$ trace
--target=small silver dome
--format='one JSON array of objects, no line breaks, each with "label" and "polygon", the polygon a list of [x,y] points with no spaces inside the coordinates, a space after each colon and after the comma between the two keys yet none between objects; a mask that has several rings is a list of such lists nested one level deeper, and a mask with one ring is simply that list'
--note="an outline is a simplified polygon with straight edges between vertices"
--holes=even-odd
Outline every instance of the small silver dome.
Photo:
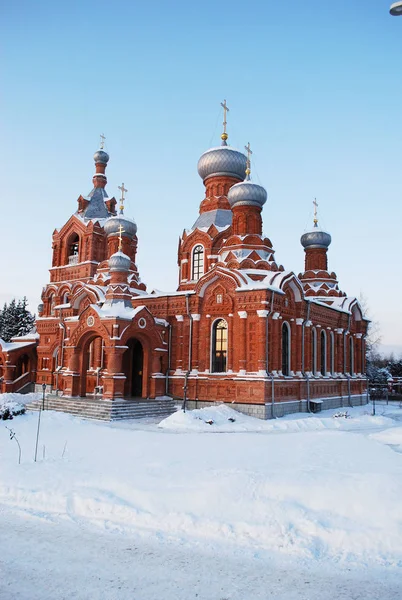
[{"label": "small silver dome", "polygon": [[40,303],[37,308],[39,316],[40,315],[43,313],[44,309],[44,304],[42,303]]},{"label": "small silver dome", "polygon": [[228,200],[231,208],[236,205],[253,205],[262,207],[265,203],[267,199],[267,192],[263,187],[248,180],[234,185],[233,184],[228,193]]},{"label": "small silver dome", "polygon": [[98,163],[107,164],[109,160],[109,155],[104,151],[100,149],[94,154],[94,159],[95,163]]},{"label": "small silver dome", "polygon": [[311,231],[304,233],[301,237],[301,243],[304,248],[328,248],[331,243],[331,235],[326,232],[321,230],[317,227]]},{"label": "small silver dome", "polygon": [[115,236],[119,235],[120,224],[123,230],[122,232],[122,236],[133,238],[136,234],[137,230],[137,226],[135,222],[131,219],[126,218],[124,215],[118,214],[120,215],[110,217],[104,224],[104,230],[107,236]]},{"label": "small silver dome", "polygon": [[202,154],[198,162],[198,172],[203,181],[212,176],[227,176],[234,177],[240,180],[244,180],[247,164],[246,156],[240,152],[228,146],[223,145],[218,147],[212,148]]},{"label": "small silver dome", "polygon": [[129,271],[131,261],[127,255],[120,251],[118,251],[111,256],[108,262],[110,272],[122,272]]}]

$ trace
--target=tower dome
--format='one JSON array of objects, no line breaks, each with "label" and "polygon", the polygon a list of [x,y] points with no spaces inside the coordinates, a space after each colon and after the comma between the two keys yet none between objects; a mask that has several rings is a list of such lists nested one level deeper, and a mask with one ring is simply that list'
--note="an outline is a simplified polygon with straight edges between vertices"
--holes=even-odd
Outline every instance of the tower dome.
[{"label": "tower dome", "polygon": [[108,237],[114,236],[118,236],[121,230],[123,236],[133,238],[136,234],[137,230],[137,226],[134,220],[130,219],[126,217],[121,213],[119,215],[113,216],[107,219],[104,225],[104,231]]},{"label": "tower dome", "polygon": [[263,187],[248,180],[237,184],[236,184],[230,188],[228,195],[228,200],[232,209],[236,205],[252,205],[262,207],[265,203],[267,199],[267,192]]},{"label": "tower dome", "polygon": [[226,141],[223,140],[222,145],[208,150],[202,154],[198,162],[198,172],[203,181],[213,176],[222,176],[233,177],[240,180],[244,180],[246,167],[246,158],[244,154],[233,148],[226,145]]},{"label": "tower dome", "polygon": [[113,254],[108,261],[109,267],[110,272],[129,272],[131,262],[129,257],[120,250]]},{"label": "tower dome", "polygon": [[102,149],[97,150],[94,155],[94,160],[97,165],[98,163],[106,165],[107,164],[109,160],[109,155]]},{"label": "tower dome", "polygon": [[327,249],[331,243],[331,235],[323,230],[319,229],[317,223],[315,223],[313,230],[307,232],[302,235],[300,240],[302,245],[305,249],[310,248],[323,248]]}]

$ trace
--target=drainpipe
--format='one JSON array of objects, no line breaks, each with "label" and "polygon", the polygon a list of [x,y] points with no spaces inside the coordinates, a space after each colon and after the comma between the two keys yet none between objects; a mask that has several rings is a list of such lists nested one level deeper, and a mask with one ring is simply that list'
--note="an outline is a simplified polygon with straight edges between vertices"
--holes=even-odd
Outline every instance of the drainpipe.
[{"label": "drainpipe", "polygon": [[63,332],[62,336],[61,353],[60,363],[61,364],[57,365],[56,372],[56,396],[58,395],[59,387],[59,365],[62,369],[63,365],[64,359],[64,344],[66,332],[66,327],[63,321],[62,316],[61,309],[60,311],[60,321],[59,326],[62,328]]},{"label": "drainpipe", "polygon": [[168,395],[169,377],[169,375],[171,367],[171,352],[172,332],[172,327],[170,323],[168,325],[169,329],[168,334],[168,363],[166,375],[165,386],[165,394]]},{"label": "drainpipe", "polygon": [[269,318],[273,311],[273,307],[274,301],[275,291],[272,291],[270,308],[267,315],[266,320],[266,371],[269,376],[271,380],[271,417],[276,419],[274,410],[275,404],[275,395],[274,382],[274,378],[273,374],[269,370],[269,341],[268,337],[269,333]]},{"label": "drainpipe", "polygon": [[350,332],[350,325],[351,315],[349,312],[348,317],[348,324],[347,329],[344,333],[344,371],[347,378],[348,384],[348,402],[349,406],[353,408],[353,406],[351,402],[350,381],[350,372],[348,375],[346,369],[347,343],[347,336]]},{"label": "drainpipe", "polygon": [[192,325],[193,325],[190,311],[189,302],[189,294],[185,294],[186,304],[186,312],[189,319],[189,339],[188,362],[188,368],[185,374],[185,379],[183,389],[184,394],[183,395],[183,403],[182,408],[184,412],[186,412],[187,396],[187,388],[188,378],[191,370],[192,354],[192,329],[193,331]]},{"label": "drainpipe", "polygon": [[308,373],[305,370],[305,326],[308,321],[309,323],[310,315],[310,310],[311,304],[309,300],[306,300],[307,304],[307,315],[302,324],[302,373],[306,380],[307,402],[307,409],[309,413],[312,413],[310,406],[310,381]]}]

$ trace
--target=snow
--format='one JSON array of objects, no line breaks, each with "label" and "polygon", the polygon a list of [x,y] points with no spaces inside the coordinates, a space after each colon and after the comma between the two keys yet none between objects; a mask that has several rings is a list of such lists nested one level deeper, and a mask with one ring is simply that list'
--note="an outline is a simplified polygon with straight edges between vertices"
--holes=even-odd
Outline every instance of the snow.
[{"label": "snow", "polygon": [[134,318],[136,314],[143,310],[145,308],[144,304],[135,308],[129,307],[125,305],[124,301],[115,301],[111,302],[106,302],[101,308],[93,303],[91,306],[98,314],[101,318],[112,317],[130,320]]},{"label": "snow", "polygon": [[[18,451],[4,425],[0,422],[0,454],[3,460],[0,475],[0,556],[4,570],[0,598],[27,600],[74,598],[151,600],[156,599],[247,600],[251,598],[289,600],[372,599],[399,600],[402,577],[402,455],[393,449],[394,442],[402,443],[402,409],[378,405],[375,418],[368,406],[321,412],[318,416],[300,414],[265,422],[238,413],[224,405],[173,415],[159,424],[150,420],[109,423],[84,421],[61,413],[42,412],[37,464],[33,460],[39,413],[28,413],[9,422],[22,447],[22,462],[18,467]],[[350,418],[332,417],[347,410]]]},{"label": "snow", "polygon": [[0,395],[0,415],[7,407],[11,412],[15,410],[20,410],[27,404],[42,397],[40,393],[18,394],[20,393],[4,393]]}]

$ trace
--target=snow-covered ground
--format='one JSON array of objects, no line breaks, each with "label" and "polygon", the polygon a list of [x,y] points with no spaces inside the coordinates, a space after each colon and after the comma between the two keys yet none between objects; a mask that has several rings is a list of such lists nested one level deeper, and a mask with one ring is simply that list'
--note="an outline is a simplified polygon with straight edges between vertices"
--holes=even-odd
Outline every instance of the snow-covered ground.
[{"label": "snow-covered ground", "polygon": [[[60,413],[42,412],[37,464],[33,462],[38,413],[31,413],[0,424],[0,571],[0,599],[36,600],[69,598],[163,600],[198,598],[224,600],[263,598],[318,600],[364,598],[400,599],[402,595],[402,408],[377,405],[377,416],[370,416],[371,407],[327,411],[318,416],[301,414],[278,420],[265,422],[244,416],[224,406],[173,415],[159,425],[149,422],[98,423],[80,420]],[[18,466],[18,448],[3,425],[13,428],[22,448],[22,462]],[[331,416],[347,410],[349,418]]]}]

